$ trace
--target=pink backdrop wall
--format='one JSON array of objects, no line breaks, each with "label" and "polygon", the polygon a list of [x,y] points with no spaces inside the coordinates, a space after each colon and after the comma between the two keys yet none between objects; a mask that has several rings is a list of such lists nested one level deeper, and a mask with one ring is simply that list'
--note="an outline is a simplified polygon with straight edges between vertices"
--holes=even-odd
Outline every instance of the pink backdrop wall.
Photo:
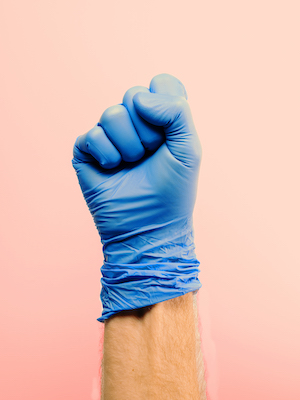
[{"label": "pink backdrop wall", "polygon": [[1,237],[1,284],[0,397],[7,400],[98,399],[99,340],[102,326],[96,320],[101,314],[99,272],[102,261],[100,240],[82,196],[71,163],[73,143],[76,137],[90,129],[108,106],[121,102],[124,93],[130,86],[147,85],[156,73],[167,72],[178,77],[185,84],[203,148],[203,153],[195,218],[197,252],[201,263],[200,279],[203,284],[199,297],[203,344],[208,374],[208,390],[212,400],[298,400],[300,396],[299,380],[300,358],[299,286],[300,270],[299,244],[300,204],[299,175],[300,166],[299,79],[299,4],[296,0],[212,1],[105,1],[17,0],[0,4],[1,78]]}]

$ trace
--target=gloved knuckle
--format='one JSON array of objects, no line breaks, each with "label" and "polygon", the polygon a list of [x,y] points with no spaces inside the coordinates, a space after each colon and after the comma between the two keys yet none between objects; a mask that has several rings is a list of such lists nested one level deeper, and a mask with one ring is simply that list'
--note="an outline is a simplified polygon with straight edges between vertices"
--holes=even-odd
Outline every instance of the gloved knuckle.
[{"label": "gloved knuckle", "polygon": [[125,103],[124,106],[127,103],[132,101],[133,96],[137,93],[141,91],[143,91],[144,92],[149,90],[142,86],[135,86],[133,87],[132,87],[125,92],[123,99],[123,103]]},{"label": "gloved knuckle", "polygon": [[165,73],[161,73],[153,77],[151,81],[150,86],[156,87],[156,85],[160,86],[161,84],[165,84],[169,82],[172,84],[176,78],[169,74]]},{"label": "gloved knuckle", "polygon": [[94,128],[92,129],[86,133],[86,142],[92,142],[96,141],[98,136],[99,136],[99,131],[96,129]]},{"label": "gloved knuckle", "polygon": [[104,124],[110,121],[123,115],[127,112],[125,107],[122,105],[115,105],[106,109],[103,113],[101,117],[100,122],[102,124]]}]

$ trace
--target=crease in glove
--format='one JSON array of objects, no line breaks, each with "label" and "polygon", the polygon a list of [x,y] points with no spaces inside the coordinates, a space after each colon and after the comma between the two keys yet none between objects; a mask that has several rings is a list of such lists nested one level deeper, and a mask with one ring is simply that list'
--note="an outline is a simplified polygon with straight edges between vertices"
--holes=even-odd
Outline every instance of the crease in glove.
[{"label": "crease in glove", "polygon": [[131,310],[148,306],[180,296],[192,291],[198,291],[202,286],[198,278],[200,262],[196,259],[192,221],[192,217],[187,219],[175,220],[170,223],[158,226],[150,225],[151,229],[137,233],[135,231],[106,240],[102,240],[105,260],[101,269],[102,276],[101,280],[102,288],[100,295],[103,307],[102,316],[97,320],[103,322],[120,311]]},{"label": "crease in glove", "polygon": [[[105,262],[101,270],[104,278],[101,278],[102,287],[101,294],[101,299],[103,306],[102,316],[97,320],[102,322],[120,311],[131,310],[148,306],[180,296],[192,291],[198,291],[202,286],[198,278],[199,271],[198,267],[200,263],[196,260],[194,264],[190,263],[186,264],[182,263],[158,264],[132,264],[116,264],[118,265],[106,263]],[[172,270],[169,269],[171,264]],[[149,267],[154,268],[149,270]]]}]

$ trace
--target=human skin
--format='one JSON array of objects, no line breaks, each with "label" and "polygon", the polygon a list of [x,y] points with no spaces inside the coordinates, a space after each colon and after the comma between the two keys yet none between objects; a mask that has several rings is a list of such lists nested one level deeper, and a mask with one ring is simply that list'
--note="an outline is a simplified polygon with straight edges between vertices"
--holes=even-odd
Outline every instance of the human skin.
[{"label": "human skin", "polygon": [[143,399],[156,400],[206,400],[206,388],[204,364],[201,351],[196,300],[196,295],[191,292],[182,296],[141,309],[130,311],[123,311],[108,319],[105,323],[102,368],[102,387],[101,400],[139,400]]}]

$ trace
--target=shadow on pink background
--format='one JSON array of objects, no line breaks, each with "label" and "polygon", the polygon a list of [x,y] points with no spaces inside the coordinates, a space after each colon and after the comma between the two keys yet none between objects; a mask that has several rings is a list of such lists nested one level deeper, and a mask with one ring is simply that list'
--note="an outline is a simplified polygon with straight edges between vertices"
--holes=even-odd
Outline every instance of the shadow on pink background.
[{"label": "shadow on pink background", "polygon": [[296,400],[300,399],[299,376],[300,358],[299,287],[300,270],[299,247],[300,205],[299,172],[300,125],[299,120],[299,4],[295,1],[213,2],[129,1],[125,2],[33,1],[4,2],[0,7],[1,23],[1,183],[1,341],[0,398],[6,400],[99,399],[100,336],[104,327],[95,320],[101,315],[100,290],[101,242],[81,193],[71,163],[73,144],[77,136],[89,130],[108,106],[120,103],[126,90],[135,85],[147,86],[154,75],[165,72],[175,75],[185,84],[203,149],[195,222],[197,252],[201,265],[199,301],[203,346],[207,367],[208,390],[211,400]]}]

